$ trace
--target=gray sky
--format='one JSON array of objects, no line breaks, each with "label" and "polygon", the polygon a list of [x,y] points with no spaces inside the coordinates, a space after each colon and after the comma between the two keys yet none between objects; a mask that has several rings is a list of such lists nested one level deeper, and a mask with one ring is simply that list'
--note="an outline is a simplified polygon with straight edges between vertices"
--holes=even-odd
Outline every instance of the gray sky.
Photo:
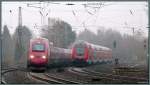
[{"label": "gray sky", "polygon": [[[96,30],[100,28],[100,27],[104,27],[107,29],[112,28],[110,29],[116,30],[122,33],[126,33],[131,34],[132,32],[131,27],[135,27],[137,29],[142,29],[147,37],[148,33],[147,31],[148,31],[146,27],[148,27],[148,7],[146,7],[147,3],[148,2],[104,2],[105,5],[107,5],[103,7],[98,10],[94,11],[94,9],[90,7],[86,7],[86,8],[82,5],[80,4],[95,3],[99,3],[97,2],[69,2],[74,4],[76,5],[64,5],[68,2],[52,2],[55,3],[60,3],[58,4],[51,4],[51,2],[49,3],[45,3],[44,5],[40,5],[46,7],[45,12],[45,16],[47,12],[49,14],[45,17],[46,25],[47,23],[47,18],[49,17],[54,18],[58,18],[65,21],[73,26],[74,30],[78,33],[84,30],[83,23],[85,23],[86,28],[96,33]],[[33,30],[36,23],[39,27],[41,24],[41,16],[39,12],[40,9],[31,7],[27,7],[27,3],[32,3],[30,2],[2,2],[2,26],[6,24],[9,28],[12,34],[18,24],[18,7],[21,6],[22,8],[22,13],[23,25],[25,25]],[[97,5],[89,5],[87,6],[98,7],[98,5]],[[38,4],[37,4],[33,6],[39,6]],[[34,3],[36,2],[31,2]],[[11,10],[12,12],[9,11]],[[87,12],[89,11],[90,13]],[[73,12],[74,10],[74,14]]]}]

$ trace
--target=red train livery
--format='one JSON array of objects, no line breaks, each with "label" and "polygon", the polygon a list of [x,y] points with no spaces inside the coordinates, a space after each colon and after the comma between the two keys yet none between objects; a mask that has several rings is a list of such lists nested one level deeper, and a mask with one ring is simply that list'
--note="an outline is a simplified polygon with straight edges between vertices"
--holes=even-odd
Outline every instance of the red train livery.
[{"label": "red train livery", "polygon": [[112,50],[109,48],[103,46],[97,45],[92,44],[85,41],[79,41],[75,42],[72,46],[72,58],[73,62],[80,62],[78,63],[85,62],[91,64],[91,63],[106,62],[111,62],[112,60]]},{"label": "red train livery", "polygon": [[34,38],[36,39],[31,39],[30,42],[28,56],[27,62],[27,66],[28,68],[33,67],[38,67],[38,69],[43,68],[45,69],[47,67],[50,54],[50,50],[49,43],[48,39],[44,38]]}]

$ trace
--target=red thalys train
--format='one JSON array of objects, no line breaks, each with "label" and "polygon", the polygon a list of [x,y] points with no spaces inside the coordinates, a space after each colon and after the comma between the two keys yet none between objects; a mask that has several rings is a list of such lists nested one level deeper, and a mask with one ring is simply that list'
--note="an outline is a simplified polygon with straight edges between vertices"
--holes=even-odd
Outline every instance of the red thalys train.
[{"label": "red thalys train", "polygon": [[63,48],[55,47],[51,47],[50,55],[51,53],[49,65],[50,67],[52,66],[56,67],[54,66],[69,66],[67,65],[71,63],[71,51],[72,50]]},{"label": "red thalys train", "polygon": [[48,39],[44,38],[34,38],[36,39],[31,39],[30,42],[28,54],[27,64],[27,68],[35,68],[42,69],[46,69],[46,67],[47,67],[50,54],[50,50],[49,43]]},{"label": "red thalys train", "polygon": [[112,50],[109,48],[98,45],[96,45],[89,43],[85,41],[79,41],[75,42],[72,46],[72,56],[73,62],[77,62],[79,63],[84,62],[89,64],[93,63],[104,62],[111,62],[112,60]]}]

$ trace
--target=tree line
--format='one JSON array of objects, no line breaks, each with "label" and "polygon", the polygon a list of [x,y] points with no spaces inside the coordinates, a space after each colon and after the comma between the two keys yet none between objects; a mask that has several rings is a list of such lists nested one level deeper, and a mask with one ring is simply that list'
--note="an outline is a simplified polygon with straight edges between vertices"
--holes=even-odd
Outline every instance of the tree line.
[{"label": "tree line", "polygon": [[[68,23],[62,20],[56,19],[50,19],[50,21],[48,27],[42,28],[41,27],[42,31],[41,32],[43,37],[47,38],[50,42],[53,42],[53,45],[57,47],[66,48],[67,48],[76,40],[84,40],[94,44],[105,46],[111,48],[113,53],[113,57],[115,58],[119,58],[119,61],[123,63],[143,62],[147,59],[146,54],[147,56],[147,49],[148,48],[144,47],[144,40],[147,40],[147,38],[143,37],[141,38],[136,34],[133,36],[125,34],[123,35],[116,31],[111,29],[107,30],[102,29],[104,28],[99,28],[99,30],[97,30],[97,33],[93,33],[93,32],[87,29],[86,29],[80,33],[79,33],[78,37],[76,34],[72,29],[71,25]],[[9,65],[17,63],[26,62],[28,54],[29,41],[32,37],[34,35],[31,31],[27,26],[18,26],[15,31],[13,35],[11,36],[7,26],[6,24],[3,28],[2,39],[2,55],[3,53],[2,60],[2,65],[6,66]],[[147,46],[147,41],[146,44]]]},{"label": "tree line", "polygon": [[[18,26],[15,31],[13,35],[11,35],[8,29],[7,25],[4,25],[2,36],[2,66],[7,66],[12,65],[18,63],[23,63],[22,61],[26,59],[28,47],[30,38],[32,37],[32,34],[28,27],[24,26]],[[19,33],[21,34],[18,34]]]}]

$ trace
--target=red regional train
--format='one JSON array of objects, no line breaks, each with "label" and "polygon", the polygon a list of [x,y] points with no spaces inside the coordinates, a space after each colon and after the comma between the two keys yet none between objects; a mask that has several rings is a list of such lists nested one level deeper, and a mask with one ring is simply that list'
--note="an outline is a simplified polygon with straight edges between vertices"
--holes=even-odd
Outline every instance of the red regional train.
[{"label": "red regional train", "polygon": [[104,62],[108,63],[107,62],[111,63],[112,61],[112,50],[109,48],[103,46],[97,45],[92,44],[85,41],[82,41],[80,40],[76,42],[72,45],[72,53],[71,58],[72,56],[72,61],[76,63],[81,63],[79,64],[84,63],[91,64]]},{"label": "red regional train", "polygon": [[31,69],[36,68],[45,70],[48,64],[48,62],[50,54],[50,48],[48,39],[44,38],[42,38],[38,37],[40,38],[35,38],[30,40],[29,50],[28,53],[27,64],[27,68],[33,68]]}]

